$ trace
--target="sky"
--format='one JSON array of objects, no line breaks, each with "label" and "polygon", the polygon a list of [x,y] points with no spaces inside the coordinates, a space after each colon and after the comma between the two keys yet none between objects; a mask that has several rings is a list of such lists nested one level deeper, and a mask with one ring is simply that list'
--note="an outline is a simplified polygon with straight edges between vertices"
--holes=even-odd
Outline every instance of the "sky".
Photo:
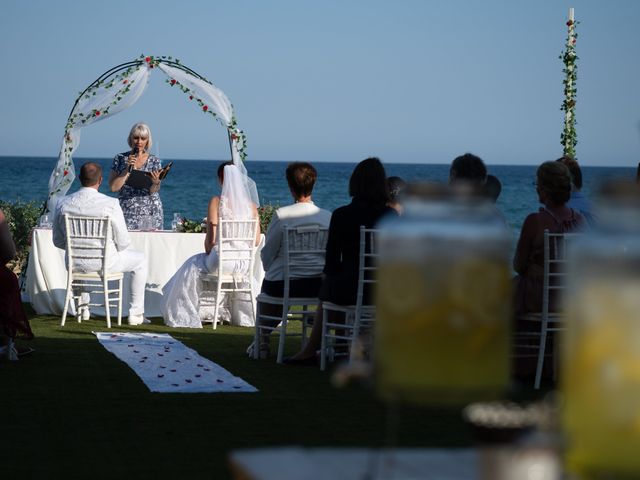
[{"label": "sky", "polygon": [[[68,114],[79,93],[109,68],[142,55],[172,55],[223,90],[234,105],[239,125],[248,135],[248,160],[357,162],[371,155],[390,163],[448,163],[460,153],[473,152],[490,164],[536,164],[561,156],[560,134],[562,129],[563,65],[558,57],[564,48],[568,7],[574,6],[578,32],[577,157],[583,165],[635,166],[640,160],[640,0],[561,0],[385,0],[285,0],[183,1],[3,0],[0,4],[0,51],[3,65],[0,77],[0,156],[58,156]],[[153,151],[165,159],[221,159],[229,156],[225,129],[195,107],[176,89],[170,89],[157,71],[143,97],[131,109],[84,129],[76,157],[110,158],[127,149],[126,140],[131,125],[142,120],[151,126],[155,144]]]}]

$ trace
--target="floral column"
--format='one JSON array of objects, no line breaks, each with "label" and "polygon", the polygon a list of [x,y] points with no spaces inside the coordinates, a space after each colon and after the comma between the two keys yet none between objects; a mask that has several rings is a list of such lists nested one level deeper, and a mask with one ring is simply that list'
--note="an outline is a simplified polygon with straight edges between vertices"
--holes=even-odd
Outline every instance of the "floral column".
[{"label": "floral column", "polygon": [[573,13],[573,7],[569,12],[569,19],[566,24],[568,28],[568,33],[566,47],[563,53],[559,58],[563,60],[564,64],[563,73],[566,75],[563,81],[565,98],[560,109],[565,112],[564,127],[561,136],[561,143],[563,147],[563,155],[570,157],[575,158],[575,149],[577,142],[575,111],[576,98],[577,64],[577,57],[575,48],[578,35],[575,30],[576,24]]}]

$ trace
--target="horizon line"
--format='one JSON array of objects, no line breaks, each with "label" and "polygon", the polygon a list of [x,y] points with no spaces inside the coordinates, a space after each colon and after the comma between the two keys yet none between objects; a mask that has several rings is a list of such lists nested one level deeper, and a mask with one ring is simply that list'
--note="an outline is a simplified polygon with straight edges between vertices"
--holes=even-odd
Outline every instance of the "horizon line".
[{"label": "horizon line", "polygon": [[[257,159],[255,160],[245,160],[245,162],[268,162],[283,163],[302,162],[326,164],[345,164],[356,165],[360,161],[338,161],[328,160],[320,161],[298,160],[281,160]],[[382,161],[383,164],[396,165],[422,165],[449,166],[451,163],[429,162],[388,162]],[[586,164],[579,165],[584,168],[594,167],[599,168],[636,168],[640,169],[640,161],[637,166],[633,165],[618,165]],[[50,159],[56,159],[59,157],[53,156],[21,155],[0,155],[0,158]],[[222,159],[164,158],[165,161],[184,161],[221,162],[228,161],[228,159]],[[528,167],[535,167],[541,165],[537,163],[533,164],[526,163],[520,164],[498,163],[486,163],[486,165],[519,167],[517,166]],[[111,157],[79,156],[73,158],[92,160],[110,160]]]}]

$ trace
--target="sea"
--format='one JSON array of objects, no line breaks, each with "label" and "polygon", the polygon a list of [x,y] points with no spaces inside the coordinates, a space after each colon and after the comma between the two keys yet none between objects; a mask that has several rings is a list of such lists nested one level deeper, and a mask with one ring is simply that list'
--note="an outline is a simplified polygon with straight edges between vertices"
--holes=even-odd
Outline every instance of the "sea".
[{"label": "sea", "polygon": [[[163,165],[174,160],[173,166],[160,191],[164,209],[165,228],[169,228],[174,212],[190,219],[201,219],[206,217],[209,198],[219,193],[216,171],[221,161],[206,160],[162,159]],[[48,193],[48,181],[57,159],[52,157],[22,157],[0,156],[0,201],[31,201],[44,202]],[[540,207],[534,185],[536,166],[487,165],[489,172],[499,178],[502,184],[502,192],[497,204],[507,220],[516,238],[525,216]],[[350,202],[347,183],[356,163],[313,162],[319,174],[312,198],[317,205],[331,211]],[[286,162],[254,160],[246,162],[247,171],[256,183],[262,205],[284,206],[293,202],[285,178]],[[421,181],[447,182],[450,165],[440,164],[407,164],[391,163],[384,165],[388,176],[399,176],[408,182]],[[635,179],[637,169],[629,167],[583,167],[583,191],[588,197],[592,196],[599,183],[609,178],[624,178]],[[107,176],[113,159],[73,158],[77,174],[80,165],[87,161],[95,161],[101,164]],[[117,197],[116,193],[110,192],[105,178],[100,191],[105,194]],[[77,178],[69,192],[73,192],[80,187]]]}]

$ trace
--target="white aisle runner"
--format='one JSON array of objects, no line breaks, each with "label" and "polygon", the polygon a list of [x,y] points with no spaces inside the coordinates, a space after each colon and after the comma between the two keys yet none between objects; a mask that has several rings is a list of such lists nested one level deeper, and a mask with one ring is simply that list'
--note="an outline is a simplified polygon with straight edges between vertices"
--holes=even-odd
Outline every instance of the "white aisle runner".
[{"label": "white aisle runner", "polygon": [[202,357],[198,353],[167,334],[143,333],[118,333],[94,332],[101,344],[109,351],[132,368],[152,392],[208,393],[231,392],[257,392],[257,389],[240,378],[235,376],[214,362]]}]

